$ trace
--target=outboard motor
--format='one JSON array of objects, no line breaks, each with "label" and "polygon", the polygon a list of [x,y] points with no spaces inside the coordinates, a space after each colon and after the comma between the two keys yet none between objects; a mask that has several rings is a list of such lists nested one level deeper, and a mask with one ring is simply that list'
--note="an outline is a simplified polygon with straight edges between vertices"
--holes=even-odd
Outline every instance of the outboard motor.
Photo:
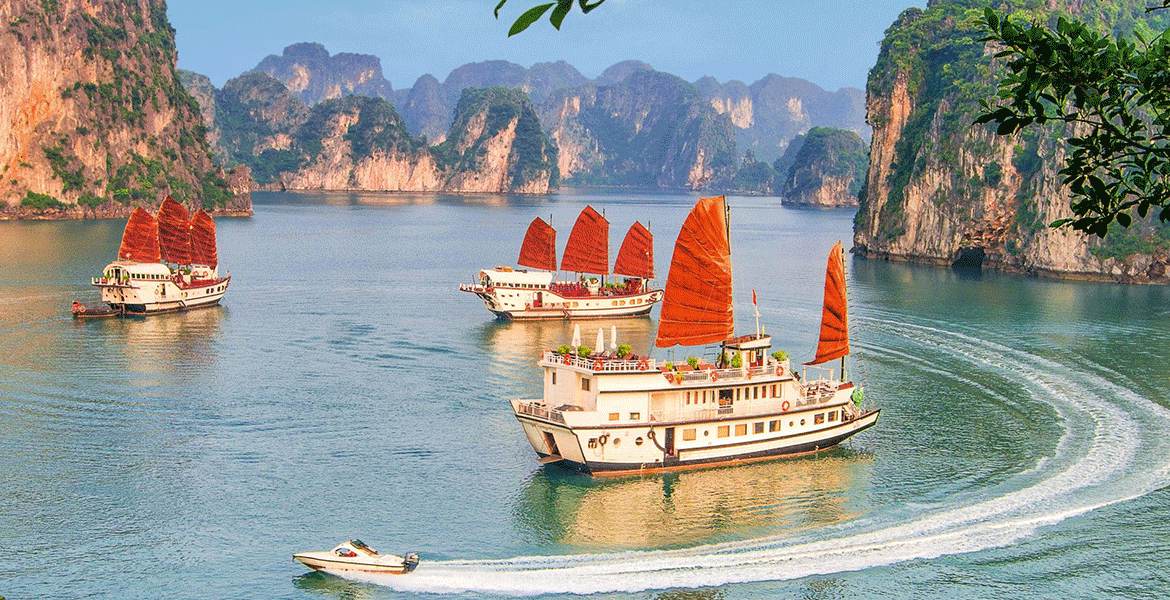
[{"label": "outboard motor", "polygon": [[404,558],[404,573],[410,573],[416,568],[419,563],[419,557],[418,553],[409,553]]}]

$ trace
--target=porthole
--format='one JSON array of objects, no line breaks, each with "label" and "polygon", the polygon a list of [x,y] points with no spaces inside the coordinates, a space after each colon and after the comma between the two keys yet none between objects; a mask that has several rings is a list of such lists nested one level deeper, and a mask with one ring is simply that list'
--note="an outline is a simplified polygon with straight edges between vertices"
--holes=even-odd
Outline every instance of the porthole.
[{"label": "porthole", "polygon": [[622,438],[614,438],[613,443],[613,444],[615,447],[620,445],[621,439]]},{"label": "porthole", "polygon": [[709,436],[709,430],[704,430],[703,434],[705,437]]},{"label": "porthole", "polygon": [[637,446],[641,446],[644,442],[643,438],[642,437],[638,437],[635,439],[635,443]]},{"label": "porthole", "polygon": [[800,423],[803,427],[805,424],[805,419],[801,419]]}]

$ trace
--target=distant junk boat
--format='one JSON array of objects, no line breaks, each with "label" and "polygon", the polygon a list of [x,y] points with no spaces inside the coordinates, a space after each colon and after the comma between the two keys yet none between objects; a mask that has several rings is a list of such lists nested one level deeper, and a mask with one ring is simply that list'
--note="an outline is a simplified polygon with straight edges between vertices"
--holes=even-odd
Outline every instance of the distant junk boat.
[{"label": "distant junk boat", "polygon": [[[628,354],[598,351],[583,357],[573,349],[544,352],[539,364],[544,370],[543,399],[511,401],[514,413],[541,462],[561,464],[595,474],[634,473],[736,463],[809,453],[829,448],[876,423],[881,409],[867,408],[862,391],[844,376],[849,344],[843,252],[840,242],[831,251],[827,266],[822,323],[816,357],[806,365],[804,379],[795,375],[785,354],[769,354],[772,339],[757,328],[757,333],[734,337],[728,211],[723,197],[700,199],[680,230],[666,286],[656,343],[656,347],[721,343],[717,364],[671,365]],[[841,371],[814,366],[841,358]],[[613,339],[609,348],[619,348]]]},{"label": "distant junk boat", "polygon": [[107,265],[100,276],[91,279],[91,284],[100,290],[101,299],[109,308],[89,308],[75,300],[72,308],[73,316],[81,318],[151,314],[214,306],[220,302],[230,283],[231,276],[219,277],[215,225],[213,219],[201,209],[190,215],[185,207],[168,196],[160,207],[157,220],[140,207],[135,209],[127,222],[117,260]]},{"label": "distant junk boat", "polygon": [[583,276],[573,281],[553,281],[556,270],[556,231],[538,216],[531,222],[523,242],[517,264],[536,270],[519,270],[504,266],[480,271],[477,283],[461,285],[459,290],[476,294],[498,318],[513,320],[607,318],[645,316],[661,298],[664,291],[652,288],[649,281],[654,278],[653,235],[638,221],[630,227],[622,244],[612,273],[627,276],[621,283],[605,282],[605,276],[609,274],[609,222],[589,205],[579,215],[571,233],[560,266],[561,271],[601,275],[601,279]]}]

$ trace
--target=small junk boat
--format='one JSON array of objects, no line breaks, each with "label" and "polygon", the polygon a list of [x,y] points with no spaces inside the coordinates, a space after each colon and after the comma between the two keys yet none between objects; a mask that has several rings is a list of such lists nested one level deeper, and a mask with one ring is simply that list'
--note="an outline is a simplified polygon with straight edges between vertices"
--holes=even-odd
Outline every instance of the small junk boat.
[{"label": "small junk boat", "polygon": [[140,207],[135,209],[126,225],[117,259],[105,267],[101,276],[92,278],[90,284],[99,289],[101,300],[110,308],[104,309],[89,308],[75,301],[72,312],[76,318],[85,318],[151,314],[214,306],[220,302],[230,283],[231,276],[219,276],[215,226],[213,219],[201,209],[190,215],[185,207],[168,196],[160,207],[157,220]]},{"label": "small junk boat", "polygon": [[402,556],[387,554],[381,554],[358,539],[354,539],[342,543],[329,551],[306,552],[294,554],[293,558],[313,570],[366,572],[371,573],[406,574],[412,572],[419,564],[419,554],[413,553]]},{"label": "small junk boat", "polygon": [[[557,270],[556,253],[556,231],[538,216],[531,222],[521,248],[518,264],[535,270],[514,269],[504,266],[479,271],[477,283],[461,285],[459,290],[476,294],[498,318],[512,320],[605,318],[645,316],[649,314],[654,304],[662,299],[663,290],[651,288],[650,280],[654,279],[653,236],[640,222],[635,222],[626,234],[613,269],[613,274],[625,276],[621,282],[605,282],[609,271],[609,222],[589,205],[579,215],[570,235],[559,270],[578,273],[578,280],[555,281],[554,274]],[[602,275],[599,279],[582,274]]]},{"label": "small junk boat", "polygon": [[[804,366],[804,377],[796,376],[785,353],[769,353],[772,339],[757,327],[757,333],[734,337],[730,245],[727,208],[723,197],[701,198],[688,216],[679,233],[667,281],[656,342],[659,348],[721,343],[714,365],[694,358],[678,366],[632,355],[607,352],[582,357],[573,352],[545,351],[538,365],[544,369],[544,398],[511,400],[513,411],[542,463],[557,463],[595,474],[632,473],[744,462],[808,453],[830,448],[875,424],[881,410],[867,407],[862,390],[845,377],[845,357],[850,353],[842,244],[834,246],[828,260],[820,337],[815,358]],[[840,370],[817,366],[841,358]]]}]

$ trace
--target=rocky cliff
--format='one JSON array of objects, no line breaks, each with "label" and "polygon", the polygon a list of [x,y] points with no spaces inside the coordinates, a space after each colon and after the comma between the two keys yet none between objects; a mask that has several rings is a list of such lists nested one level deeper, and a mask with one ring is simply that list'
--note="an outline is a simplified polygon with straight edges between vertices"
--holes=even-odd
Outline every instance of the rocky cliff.
[{"label": "rocky cliff", "polygon": [[168,193],[194,207],[202,206],[219,214],[251,214],[250,196],[233,194],[223,172],[211,161],[199,106],[178,81],[174,35],[162,0],[101,1],[93,0],[8,0],[0,4],[0,20],[6,24],[0,38],[0,218],[25,217],[57,218],[128,215],[136,205],[157,205]]},{"label": "rocky cliff", "polygon": [[856,133],[841,129],[814,127],[805,135],[784,177],[784,185],[780,194],[785,204],[827,207],[858,206],[857,196],[865,180],[868,162],[868,148]]},{"label": "rocky cliff", "polygon": [[723,84],[710,77],[700,79],[695,86],[719,113],[728,115],[736,128],[736,141],[741,150],[752,150],[760,160],[771,163],[781,156],[790,141],[796,136],[818,126],[848,129],[867,139],[871,130],[865,123],[864,91],[854,88],[844,88],[835,92],[829,92],[806,80],[770,74],[749,85],[734,80]]},{"label": "rocky cliff", "polygon": [[701,97],[695,86],[675,76],[651,70],[635,70],[615,85],[586,87],[554,93],[541,108],[542,121],[559,148],[558,166],[564,181],[582,185],[606,185],[694,189],[730,187],[738,163],[733,128],[729,117],[720,114]]},{"label": "rocky cliff", "polygon": [[[1170,229],[1146,222],[1128,230],[1115,230],[1103,241],[1066,229],[1051,229],[1045,224],[1070,215],[1069,200],[1057,173],[1064,158],[1066,132],[1054,129],[1032,130],[1015,137],[998,137],[988,127],[971,125],[979,109],[978,100],[993,96],[997,64],[990,49],[978,42],[983,3],[965,0],[932,1],[926,10],[907,9],[888,30],[867,85],[867,119],[874,129],[866,185],[855,222],[854,251],[864,255],[942,264],[982,262],[985,267],[1060,277],[1167,283],[1165,264],[1170,261]],[[1071,14],[1106,30],[1124,33],[1147,19],[1144,1],[1133,0],[1093,3],[1051,0],[1042,8],[1026,8],[1023,1],[1003,3],[1019,18],[1053,21],[1056,14]]]},{"label": "rocky cliff", "polygon": [[388,98],[392,91],[391,83],[383,77],[380,60],[377,56],[349,53],[331,54],[319,43],[298,43],[286,47],[280,55],[268,55],[252,71],[264,73],[280,81],[295,95],[309,105],[329,99],[352,95]]},{"label": "rocky cliff", "polygon": [[456,119],[442,144],[429,146],[426,138],[413,136],[392,104],[378,97],[348,96],[326,100],[309,107],[279,81],[263,73],[251,72],[231,80],[209,98],[215,103],[213,128],[218,132],[217,154],[237,159],[249,166],[256,182],[267,189],[316,189],[544,193],[556,185],[555,148],[542,131],[531,103],[522,92],[502,89],[467,90],[457,106]]}]

